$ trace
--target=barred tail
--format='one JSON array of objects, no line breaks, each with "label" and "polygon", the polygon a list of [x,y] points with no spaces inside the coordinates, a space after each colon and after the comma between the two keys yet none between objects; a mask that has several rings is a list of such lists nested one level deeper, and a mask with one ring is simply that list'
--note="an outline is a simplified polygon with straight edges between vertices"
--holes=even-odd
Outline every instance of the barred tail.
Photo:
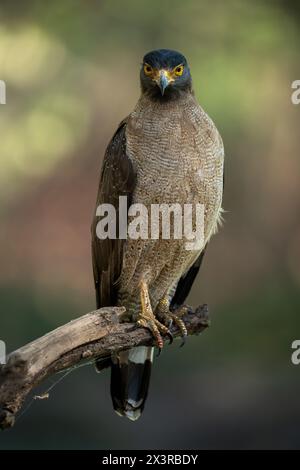
[{"label": "barred tail", "polygon": [[125,416],[134,422],[141,416],[145,403],[147,397],[150,379],[152,362],[153,362],[153,347],[140,346],[127,351],[123,351],[112,357],[111,376],[111,394],[114,410],[121,416]]}]

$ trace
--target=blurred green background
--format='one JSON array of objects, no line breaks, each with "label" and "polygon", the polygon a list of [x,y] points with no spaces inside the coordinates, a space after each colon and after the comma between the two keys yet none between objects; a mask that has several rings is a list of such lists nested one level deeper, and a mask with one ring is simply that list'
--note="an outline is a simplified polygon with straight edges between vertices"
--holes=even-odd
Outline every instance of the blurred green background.
[{"label": "blurred green background", "polygon": [[[228,448],[300,448],[300,368],[291,364],[291,342],[300,337],[300,148],[299,135],[300,107],[291,104],[291,82],[300,78],[299,48],[300,38],[300,3],[289,1],[211,0],[161,1],[56,0],[49,2],[30,0],[17,3],[2,0],[0,8],[0,78],[7,84],[7,105],[0,105],[0,311],[0,338],[6,341],[9,351],[95,307],[90,250],[90,224],[93,213],[101,161],[107,143],[120,120],[132,110],[139,95],[139,67],[144,53],[155,48],[176,48],[186,55],[191,67],[195,91],[201,104],[217,124],[224,141],[226,153],[225,225],[210,244],[201,272],[190,297],[192,304],[209,303],[212,327],[200,337],[189,338],[186,348],[170,347],[155,362],[149,396],[143,416],[136,424],[120,418],[112,411],[109,392],[109,372],[97,375],[89,365],[74,371],[52,389],[48,400],[28,402],[30,406],[13,429],[0,434],[0,448],[7,449]],[[40,386],[40,394],[62,376],[58,375]]]}]

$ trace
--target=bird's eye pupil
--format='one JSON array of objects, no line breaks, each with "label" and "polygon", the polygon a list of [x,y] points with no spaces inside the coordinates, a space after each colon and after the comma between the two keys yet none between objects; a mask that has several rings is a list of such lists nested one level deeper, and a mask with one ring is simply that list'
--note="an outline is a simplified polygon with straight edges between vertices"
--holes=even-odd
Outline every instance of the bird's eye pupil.
[{"label": "bird's eye pupil", "polygon": [[144,70],[146,74],[151,74],[152,72],[152,68],[151,66],[146,64],[144,67]]}]

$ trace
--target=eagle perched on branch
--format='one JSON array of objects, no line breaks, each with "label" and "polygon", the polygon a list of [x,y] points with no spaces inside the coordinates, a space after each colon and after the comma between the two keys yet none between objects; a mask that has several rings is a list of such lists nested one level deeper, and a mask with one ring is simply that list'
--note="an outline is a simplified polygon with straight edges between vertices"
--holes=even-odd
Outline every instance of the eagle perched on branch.
[{"label": "eagle perched on branch", "polygon": [[[203,205],[203,239],[201,245],[192,250],[187,250],[185,237],[164,239],[160,236],[155,238],[98,238],[96,231],[99,218],[95,215],[92,226],[92,255],[97,304],[98,308],[114,305],[124,306],[126,310],[126,319],[150,330],[155,338],[158,348],[163,348],[163,336],[170,334],[169,328],[172,321],[178,325],[184,339],[186,330],[182,317],[184,310],[183,304],[199,270],[206,246],[212,234],[216,231],[222,213],[223,174],[224,152],[222,140],[214,124],[198,103],[193,93],[190,69],[184,56],[176,51],[161,49],[150,52],[144,56],[140,73],[141,95],[133,111],[120,123],[107,148],[103,163],[97,199],[97,207],[102,204],[112,204],[119,216],[119,196],[127,196],[126,212],[133,204],[140,203],[150,210],[153,204]],[[153,357],[153,347],[139,347],[128,351],[124,351],[111,358],[111,392],[113,405],[117,413],[134,421],[141,415],[147,394]]]}]

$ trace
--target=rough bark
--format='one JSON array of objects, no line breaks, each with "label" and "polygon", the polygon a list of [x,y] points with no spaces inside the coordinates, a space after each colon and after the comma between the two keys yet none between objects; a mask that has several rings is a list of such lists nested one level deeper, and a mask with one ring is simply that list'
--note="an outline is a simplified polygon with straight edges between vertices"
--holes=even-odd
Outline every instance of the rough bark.
[{"label": "rough bark", "polygon": [[[120,321],[124,308],[108,307],[84,315],[56,329],[15,351],[8,356],[6,364],[0,367],[0,429],[8,428],[13,426],[17,412],[21,409],[28,394],[46,378],[57,372],[74,366],[81,361],[99,358],[109,358],[111,354],[140,345],[155,345],[150,332],[143,328],[137,328],[133,323],[124,323]],[[203,305],[195,310],[190,309],[184,318],[187,329],[189,335],[198,334],[209,326],[207,305]],[[170,329],[174,337],[179,336],[179,331],[175,325]]]}]

